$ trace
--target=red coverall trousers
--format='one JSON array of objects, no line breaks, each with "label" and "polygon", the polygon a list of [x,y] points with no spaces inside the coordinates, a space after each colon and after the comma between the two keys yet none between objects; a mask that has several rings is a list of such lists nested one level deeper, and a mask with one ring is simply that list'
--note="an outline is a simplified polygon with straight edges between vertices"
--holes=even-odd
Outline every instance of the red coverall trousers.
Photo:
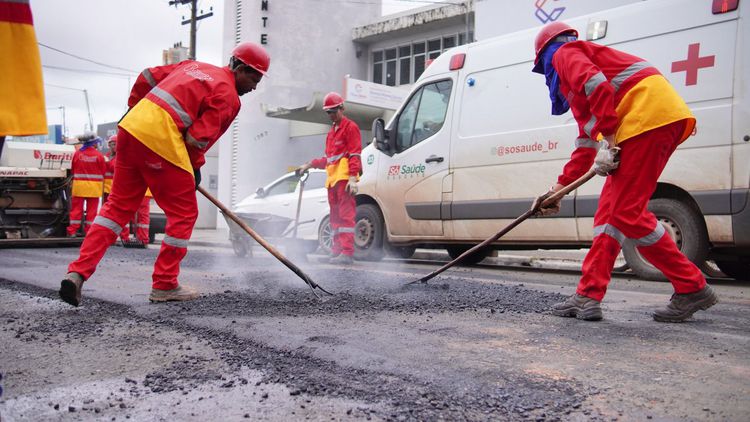
[{"label": "red coverall trousers", "polygon": [[[150,201],[151,197],[144,196],[134,216],[131,221],[134,222],[136,238],[145,244],[148,244],[149,240],[150,209]],[[130,232],[129,223],[126,223],[123,227],[122,231],[120,234],[120,238],[124,240],[128,240]]]},{"label": "red coverall trousers", "polygon": [[333,243],[331,251],[333,255],[340,254],[352,256],[354,252],[354,232],[356,209],[356,202],[353,196],[346,191],[347,181],[343,180],[337,182],[328,188],[328,197],[330,208],[330,215],[329,219],[332,231],[333,239]]},{"label": "red coverall trousers", "polygon": [[85,202],[86,216],[84,227],[84,233],[87,233],[97,214],[100,198],[96,197],[81,197],[73,196],[71,199],[70,224],[67,228],[67,234],[70,236],[75,234],[79,229],[83,220],[84,208],[84,204]]},{"label": "red coverall trousers", "polygon": [[601,301],[605,295],[615,260],[626,238],[634,241],[640,254],[667,277],[674,287],[675,293],[682,294],[697,292],[705,286],[706,282],[700,270],[680,252],[673,240],[647,208],[648,202],[656,187],[657,181],[672,154],[677,147],[685,126],[683,122],[676,122],[641,134],[618,145],[621,149],[619,168],[605,180],[594,219],[594,238],[592,246],[583,263],[583,274],[577,289],[577,294]]},{"label": "red coverall trousers", "polygon": [[113,243],[124,225],[128,223],[141,204],[148,186],[155,200],[164,211],[167,220],[164,239],[154,267],[153,277],[153,289],[168,290],[178,287],[179,264],[186,254],[188,242],[198,215],[194,176],[172,164],[149,149],[125,130],[119,129],[118,134],[116,170],[111,192],[107,202],[95,220],[81,247],[79,258],[69,265],[68,271],[79,273],[85,280],[90,278],[107,249]]}]

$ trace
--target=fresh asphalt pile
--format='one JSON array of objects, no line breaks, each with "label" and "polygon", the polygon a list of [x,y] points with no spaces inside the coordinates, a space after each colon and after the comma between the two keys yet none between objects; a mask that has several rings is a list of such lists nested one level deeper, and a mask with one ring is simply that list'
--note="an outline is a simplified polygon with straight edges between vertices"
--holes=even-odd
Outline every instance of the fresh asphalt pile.
[{"label": "fresh asphalt pile", "polygon": [[[232,320],[297,316],[322,317],[351,314],[366,318],[384,313],[423,316],[458,313],[479,319],[495,318],[500,325],[504,316],[543,313],[564,296],[526,289],[523,285],[490,285],[454,277],[441,277],[426,285],[404,286],[404,281],[387,274],[307,266],[314,279],[337,295],[320,300],[311,295],[300,280],[298,288],[282,288],[289,285],[289,273],[264,269],[246,270],[237,275],[218,276],[249,287],[206,296],[194,302],[158,305],[158,312],[140,312],[123,305],[85,298],[85,307],[40,315],[30,319],[7,309],[0,311],[4,331],[15,332],[15,337],[49,346],[73,342],[84,343],[93,336],[107,336],[111,327],[126,324],[131,331],[147,326],[171,331],[211,348],[213,357],[184,345],[168,356],[165,364],[148,372],[141,378],[124,377],[128,388],[112,392],[107,408],[124,407],[123,400],[201,388],[203,384],[219,382],[223,389],[230,390],[250,382],[286,384],[292,396],[349,398],[373,405],[349,409],[346,415],[329,415],[333,418],[353,418],[397,420],[483,420],[488,419],[559,420],[574,412],[596,420],[599,416],[581,408],[583,402],[598,392],[571,381],[529,376],[517,371],[501,374],[495,382],[421,378],[415,375],[339,365],[334,361],[313,356],[304,349],[279,349],[219,327],[197,325],[191,322],[206,317]],[[19,284],[0,279],[0,291],[10,290],[44,298],[56,299],[56,292]],[[211,260],[211,254],[190,252],[184,267],[199,268]],[[129,346],[134,350],[150,347],[148,335],[132,335]],[[337,346],[336,336],[316,336],[307,340]],[[259,381],[249,381],[243,369],[259,370],[263,375]]]}]

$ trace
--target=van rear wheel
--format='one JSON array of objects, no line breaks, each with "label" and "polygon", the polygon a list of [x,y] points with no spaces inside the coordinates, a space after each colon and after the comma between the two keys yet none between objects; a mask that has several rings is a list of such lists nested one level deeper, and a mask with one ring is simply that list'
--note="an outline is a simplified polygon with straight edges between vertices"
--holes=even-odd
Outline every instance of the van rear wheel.
[{"label": "van rear wheel", "polygon": [[383,218],[378,207],[372,204],[362,204],[357,206],[356,211],[354,234],[354,258],[358,260],[371,261],[380,261],[384,256],[383,243],[385,226]]},{"label": "van rear wheel", "polygon": [[[692,262],[698,265],[704,262],[708,251],[708,237],[705,224],[700,214],[687,204],[679,200],[667,198],[659,198],[649,201],[648,210],[655,214],[657,220],[675,242],[679,250]],[[623,254],[626,261],[635,274],[644,279],[666,281],[667,279],[662,272],[648,262],[638,251],[633,241],[628,239],[623,246]]]}]

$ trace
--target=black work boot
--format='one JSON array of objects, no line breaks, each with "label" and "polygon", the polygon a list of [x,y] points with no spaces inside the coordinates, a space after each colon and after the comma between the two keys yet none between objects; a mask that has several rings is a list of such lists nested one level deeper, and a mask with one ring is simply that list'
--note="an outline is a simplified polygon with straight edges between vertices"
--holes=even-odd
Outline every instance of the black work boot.
[{"label": "black work boot", "polygon": [[74,272],[69,272],[61,282],[61,286],[59,292],[60,298],[67,303],[73,306],[78,307],[81,301],[81,291],[84,281],[81,275]]},{"label": "black work boot", "polygon": [[698,310],[706,310],[718,302],[718,297],[710,286],[706,285],[703,289],[697,292],[686,294],[673,294],[669,303],[665,308],[657,310],[652,314],[654,320],[660,322],[682,322],[688,319]]},{"label": "black work boot", "polygon": [[575,317],[582,320],[591,321],[597,321],[603,318],[600,302],[591,298],[577,294],[575,294],[563,302],[558,303],[553,306],[552,311],[553,315],[564,317]]}]

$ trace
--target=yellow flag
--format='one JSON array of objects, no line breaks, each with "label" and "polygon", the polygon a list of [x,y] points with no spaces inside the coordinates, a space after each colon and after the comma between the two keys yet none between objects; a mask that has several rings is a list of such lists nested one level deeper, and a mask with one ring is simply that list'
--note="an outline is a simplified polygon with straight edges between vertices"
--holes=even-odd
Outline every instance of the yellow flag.
[{"label": "yellow flag", "polygon": [[45,134],[48,132],[47,125],[41,62],[35,33],[29,0],[0,0],[0,137],[8,135],[20,136]]}]

